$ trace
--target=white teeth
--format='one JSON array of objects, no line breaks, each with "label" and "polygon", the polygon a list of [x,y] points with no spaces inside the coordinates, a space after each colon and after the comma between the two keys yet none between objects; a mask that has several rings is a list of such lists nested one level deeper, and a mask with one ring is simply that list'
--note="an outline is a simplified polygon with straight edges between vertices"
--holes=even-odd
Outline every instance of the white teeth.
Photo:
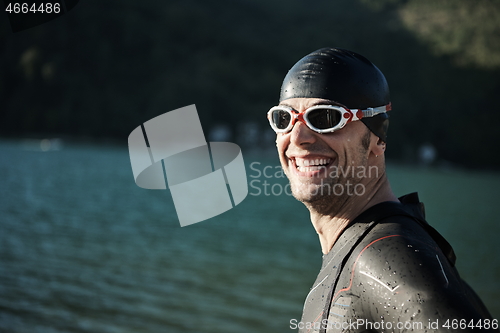
[{"label": "white teeth", "polygon": [[303,172],[308,172],[320,170],[325,167],[321,166],[310,166],[308,167],[297,167],[298,171]]},{"label": "white teeth", "polygon": [[323,159],[324,158],[318,159],[308,159],[296,158],[295,161],[296,166],[299,171],[302,172],[316,171],[326,167],[330,162],[331,160],[327,158]]}]

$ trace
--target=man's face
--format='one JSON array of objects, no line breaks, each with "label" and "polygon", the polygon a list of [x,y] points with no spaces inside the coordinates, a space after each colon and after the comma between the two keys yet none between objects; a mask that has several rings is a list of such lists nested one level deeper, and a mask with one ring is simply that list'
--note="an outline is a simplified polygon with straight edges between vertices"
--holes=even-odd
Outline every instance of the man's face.
[{"label": "man's face", "polygon": [[[355,193],[355,185],[363,183],[362,169],[368,170],[368,162],[371,133],[361,121],[355,121],[348,124],[342,129],[332,133],[320,134],[313,131],[301,122],[296,122],[294,126],[290,132],[277,134],[277,148],[282,168],[289,179],[294,197],[305,203],[315,203],[320,204],[322,200],[329,205],[344,202],[349,195],[359,194],[362,189],[358,186]],[[328,100],[308,98],[294,98],[283,101],[279,104],[287,105],[300,112],[314,105],[322,104],[327,105],[335,104]]]}]

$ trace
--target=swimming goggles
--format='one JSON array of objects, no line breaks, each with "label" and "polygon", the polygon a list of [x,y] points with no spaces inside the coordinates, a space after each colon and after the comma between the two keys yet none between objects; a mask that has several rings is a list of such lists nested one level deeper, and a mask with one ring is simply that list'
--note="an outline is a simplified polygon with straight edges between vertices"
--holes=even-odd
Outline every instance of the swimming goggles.
[{"label": "swimming goggles", "polygon": [[331,105],[317,105],[309,108],[302,112],[299,112],[288,106],[284,105],[275,106],[268,111],[268,119],[271,126],[276,133],[285,133],[291,131],[296,122],[300,121],[308,126],[312,130],[318,133],[330,133],[338,130],[344,127],[347,123],[368,117],[372,117],[391,110],[391,103],[386,105],[374,108],[368,108],[364,110],[356,109],[349,109],[344,107]]}]

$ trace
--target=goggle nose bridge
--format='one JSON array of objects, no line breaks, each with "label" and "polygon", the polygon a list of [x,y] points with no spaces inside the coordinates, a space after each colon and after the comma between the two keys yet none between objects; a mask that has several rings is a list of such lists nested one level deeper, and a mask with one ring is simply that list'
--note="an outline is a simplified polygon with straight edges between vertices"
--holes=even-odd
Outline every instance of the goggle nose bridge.
[{"label": "goggle nose bridge", "polygon": [[299,113],[293,112],[293,117],[291,123],[292,128],[298,120],[299,121],[307,125],[307,123],[304,118],[304,112]]}]

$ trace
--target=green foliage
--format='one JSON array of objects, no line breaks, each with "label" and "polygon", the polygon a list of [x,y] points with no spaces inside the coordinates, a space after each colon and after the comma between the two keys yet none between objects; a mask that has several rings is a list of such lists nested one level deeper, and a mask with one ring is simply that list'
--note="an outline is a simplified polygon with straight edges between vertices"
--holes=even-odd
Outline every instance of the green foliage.
[{"label": "green foliage", "polygon": [[399,11],[402,21],[406,27],[416,34],[419,39],[430,46],[436,55],[451,55],[457,64],[464,66],[474,66],[486,68],[500,68],[500,0],[483,0],[477,1],[461,0],[443,0],[439,1],[431,0],[414,0],[401,7]]}]

